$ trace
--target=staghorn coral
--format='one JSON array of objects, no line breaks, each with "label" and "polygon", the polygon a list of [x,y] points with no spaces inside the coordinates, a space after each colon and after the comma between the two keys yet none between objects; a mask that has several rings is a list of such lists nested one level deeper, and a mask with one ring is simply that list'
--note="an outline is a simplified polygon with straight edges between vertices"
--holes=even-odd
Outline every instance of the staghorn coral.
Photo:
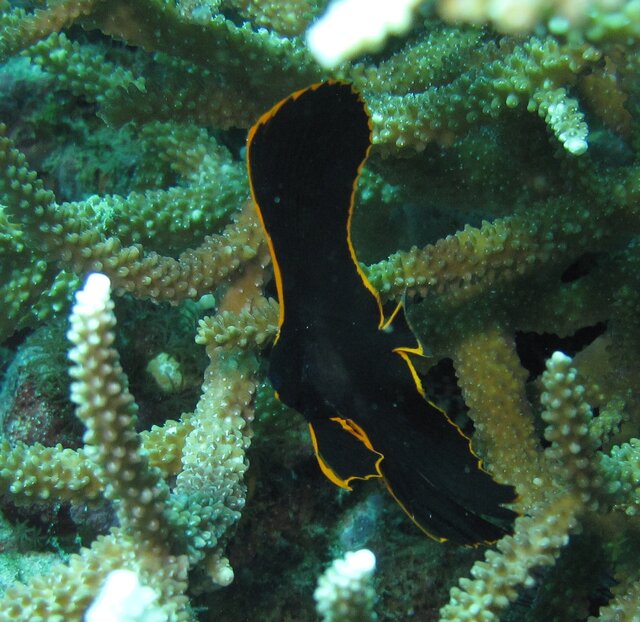
[{"label": "staghorn coral", "polygon": [[325,14],[308,29],[306,40],[310,50],[321,65],[330,70],[346,60],[350,60],[366,52],[374,52],[381,49],[386,39],[391,35],[403,35],[409,30],[415,8],[423,0],[397,0],[393,5],[375,0],[367,2],[360,0],[333,0],[329,5]]},{"label": "staghorn coral", "polygon": [[449,21],[467,21],[479,23],[491,21],[499,31],[514,33],[531,31],[539,21],[546,21],[549,27],[557,34],[566,34],[572,26],[574,32],[580,32],[580,29],[591,30],[591,35],[595,36],[607,30],[623,30],[637,28],[637,19],[640,6],[636,1],[614,0],[507,0],[503,1],[489,0],[440,0],[439,5],[442,16]]},{"label": "staghorn coral", "polygon": [[[72,386],[72,399],[77,406],[77,413],[87,426],[85,437],[89,458],[98,470],[97,477],[105,487],[105,495],[117,502],[121,527],[102,540],[95,543],[95,548],[82,550],[66,567],[57,569],[48,579],[37,581],[28,586],[16,585],[7,590],[0,617],[7,620],[51,619],[76,615],[89,605],[92,594],[111,570],[127,566],[144,575],[146,580],[163,595],[163,605],[167,614],[174,620],[189,619],[188,602],[183,592],[186,585],[186,556],[172,556],[170,542],[174,531],[169,517],[168,490],[158,471],[150,468],[140,449],[140,440],[134,429],[135,404],[127,390],[116,352],[111,347],[115,322],[108,278],[103,275],[95,274],[90,276],[84,289],[78,293],[71,319],[70,339],[75,346],[69,355],[75,364],[70,373],[76,379]],[[56,581],[60,575],[65,576],[71,598],[56,589]],[[151,575],[152,562],[163,559],[164,571]]]},{"label": "staghorn coral", "polygon": [[[340,557],[341,512],[363,499],[370,487],[345,500],[321,482],[296,417],[266,398],[257,401],[253,466],[247,471],[253,391],[265,372],[255,357],[277,331],[278,306],[259,292],[269,278],[265,245],[249,204],[242,152],[244,132],[262,111],[293,90],[325,77],[347,77],[362,91],[372,113],[375,146],[358,190],[352,237],[373,283],[388,301],[406,300],[410,323],[429,353],[431,384],[446,385],[438,362],[450,357],[468,412],[449,404],[452,417],[473,431],[473,444],[494,476],[517,487],[521,513],[513,532],[486,552],[443,550],[404,529],[403,517],[387,506],[367,543],[378,557],[379,619],[465,619],[610,619],[638,608],[638,345],[638,55],[637,2],[598,4],[585,19],[552,20],[533,35],[502,36],[487,27],[444,24],[430,1],[414,16],[413,31],[377,54],[327,73],[316,66],[299,35],[327,3],[288,0],[263,2],[186,0],[170,3],[159,0],[0,2],[0,77],[5,95],[0,98],[0,334],[10,350],[20,349],[25,332],[65,316],[73,293],[91,270],[108,275],[116,298],[125,296],[187,308],[184,301],[214,294],[197,305],[198,343],[210,356],[201,398],[188,414],[136,396],[145,431],[132,431],[134,405],[118,370],[103,403],[117,402],[124,431],[106,430],[82,448],[0,441],[0,487],[6,512],[18,524],[52,505],[99,516],[106,496],[116,505],[102,529],[92,528],[84,547],[63,545],[68,562],[50,575],[8,588],[0,605],[0,619],[53,619],[58,612],[78,621],[112,570],[133,568],[140,583],[153,589],[170,619],[288,619],[313,619],[311,587],[324,559]],[[147,352],[144,368],[164,349],[165,330],[190,330],[148,320],[144,327],[153,349],[126,339],[118,347]],[[126,154],[109,167],[89,154],[90,145]],[[550,16],[553,3],[532,3],[527,27]],[[510,14],[482,13],[473,20],[510,25]],[[124,486],[129,469],[105,455],[146,465]],[[74,353],[96,346],[89,333],[77,333]],[[82,399],[94,427],[105,405]],[[105,331],[123,334],[128,318],[109,319]],[[513,601],[525,590],[535,602],[523,613]],[[144,383],[144,369],[127,369],[132,386]],[[468,574],[473,578],[460,581],[443,608],[453,577]],[[589,557],[595,578],[576,572]],[[534,357],[551,359],[543,379]],[[544,333],[566,340],[549,349]],[[522,347],[523,336],[534,333],[536,346]],[[551,352],[557,348],[577,353],[573,360]],[[238,591],[214,589],[233,580]],[[93,387],[100,373],[81,378]],[[110,366],[117,357],[108,344]]]},{"label": "staghorn coral", "polygon": [[345,558],[335,560],[320,578],[314,594],[317,610],[324,622],[369,622],[376,619],[373,609],[375,598],[375,592],[371,584],[371,580],[375,569],[376,559],[372,552],[367,549],[362,549],[345,554]]},{"label": "staghorn coral", "polygon": [[[571,367],[572,360],[561,352],[555,352],[548,361],[542,380],[544,391],[540,397],[544,409],[542,417],[548,425],[544,436],[551,444],[530,468],[549,474],[554,481],[546,481],[538,494],[532,495],[520,482],[527,484],[531,475],[522,472],[514,474],[514,480],[523,499],[520,504],[533,501],[534,507],[528,510],[531,516],[517,518],[513,536],[506,536],[497,543],[497,551],[489,550],[485,555],[485,560],[475,564],[471,571],[472,579],[460,579],[460,587],[452,587],[450,602],[441,610],[442,620],[500,620],[500,615],[517,596],[516,586],[531,586],[535,583],[531,570],[536,567],[553,564],[570,541],[569,535],[577,530],[581,521],[588,526],[592,512],[600,512],[601,525],[617,519],[610,515],[611,509],[619,511],[621,502],[629,498],[629,490],[619,488],[619,475],[601,466],[612,457],[597,450],[600,441],[588,432],[593,413],[584,399],[585,388],[577,382],[577,370]],[[521,456],[524,462],[531,462],[531,456]],[[623,561],[614,556],[611,560],[613,564]],[[546,468],[541,469],[540,462],[546,462]]]}]

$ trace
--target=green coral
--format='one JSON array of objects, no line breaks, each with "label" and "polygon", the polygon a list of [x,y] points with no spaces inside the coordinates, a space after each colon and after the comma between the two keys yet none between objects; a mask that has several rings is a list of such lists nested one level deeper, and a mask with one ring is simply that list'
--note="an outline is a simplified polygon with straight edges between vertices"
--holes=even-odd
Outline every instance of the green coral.
[{"label": "green coral", "polygon": [[[536,34],[503,35],[487,26],[443,23],[433,4],[446,14],[454,4],[424,2],[407,37],[328,75],[314,63],[301,36],[306,25],[327,3],[296,0],[198,2],[193,0],[56,0],[14,3],[0,0],[0,56],[8,89],[0,105],[0,332],[9,356],[22,348],[26,330],[47,331],[64,316],[89,271],[107,274],[115,296],[135,296],[138,322],[101,315],[73,333],[76,383],[73,398],[91,433],[82,449],[0,442],[0,489],[18,530],[25,512],[40,512],[44,504],[70,504],[71,512],[109,498],[117,511],[103,532],[46,577],[10,587],[0,603],[0,619],[80,619],[110,571],[126,566],[156,592],[169,620],[196,619],[201,601],[229,619],[287,619],[313,619],[311,587],[322,558],[338,552],[343,512],[375,488],[365,486],[351,497],[339,496],[320,480],[309,445],[301,443],[304,424],[270,398],[257,354],[277,334],[278,305],[260,294],[270,275],[266,245],[250,204],[243,155],[246,130],[266,109],[294,90],[325,78],[351,79],[362,93],[372,114],[374,145],[358,189],[353,238],[372,283],[390,303],[405,300],[411,325],[431,357],[424,363],[444,385],[434,363],[451,358],[468,412],[451,412],[462,426],[474,420],[473,445],[496,478],[517,486],[521,514],[514,531],[485,553],[439,548],[409,531],[396,507],[386,505],[367,545],[379,553],[380,611],[397,620],[411,610],[428,619],[506,619],[543,620],[549,602],[557,619],[587,616],[590,592],[603,592],[598,620],[632,616],[638,605],[638,490],[640,422],[638,292],[640,55],[638,2],[594,3],[588,14],[563,21],[566,3],[541,3],[530,15]],[[200,320],[196,341],[209,355],[201,398],[189,414],[152,384],[135,397],[152,429],[135,431],[135,408],[111,341],[117,331],[123,362],[132,360],[131,387],[146,381],[142,369],[163,351],[181,363],[198,358],[183,344]],[[541,347],[550,367],[540,379],[518,344],[524,332],[568,338],[589,326],[593,340],[567,339],[573,359]],[[541,584],[532,610],[519,614],[514,599]],[[258,385],[255,453],[251,454],[253,395]],[[409,589],[399,575],[431,581],[430,587]],[[232,581],[235,569],[240,597],[216,588]],[[490,14],[491,21],[508,32],[509,16]],[[446,591],[472,566],[471,579],[461,579],[446,602]],[[596,572],[614,577],[609,593]],[[123,335],[154,333],[149,341]],[[593,573],[577,572],[589,558]],[[158,301],[179,308],[170,315]]]}]

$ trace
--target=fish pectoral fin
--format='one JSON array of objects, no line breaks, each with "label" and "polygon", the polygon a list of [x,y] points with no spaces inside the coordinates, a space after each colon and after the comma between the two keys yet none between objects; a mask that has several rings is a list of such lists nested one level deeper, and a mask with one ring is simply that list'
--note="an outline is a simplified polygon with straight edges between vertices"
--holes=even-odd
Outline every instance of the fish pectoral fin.
[{"label": "fish pectoral fin", "polygon": [[367,480],[372,478],[381,477],[380,464],[384,456],[373,448],[364,430],[350,420],[335,417],[330,419],[319,419],[309,424],[310,433],[317,460],[322,471],[329,480],[340,487],[351,490],[350,482],[355,479]]}]

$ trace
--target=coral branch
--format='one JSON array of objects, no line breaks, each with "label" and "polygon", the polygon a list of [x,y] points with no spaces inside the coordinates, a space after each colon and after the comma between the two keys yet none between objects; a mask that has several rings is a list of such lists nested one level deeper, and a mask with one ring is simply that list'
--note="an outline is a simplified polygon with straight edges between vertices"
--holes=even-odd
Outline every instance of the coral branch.
[{"label": "coral branch", "polygon": [[580,504],[572,495],[563,495],[545,507],[541,507],[533,516],[516,520],[515,534],[504,538],[497,544],[498,551],[490,550],[485,554],[485,561],[476,562],[471,571],[472,579],[460,579],[460,587],[452,587],[450,602],[440,610],[441,622],[494,622],[500,619],[500,615],[517,596],[516,588],[520,586],[530,587],[534,582],[531,572],[535,567],[552,565],[569,539],[568,533],[577,526],[575,516]]},{"label": "coral branch", "polygon": [[88,428],[84,436],[86,455],[98,465],[101,480],[106,483],[105,496],[117,504],[119,520],[123,528],[153,541],[164,542],[171,534],[168,518],[168,489],[157,470],[151,468],[146,457],[141,451],[141,443],[135,429],[136,417],[136,405],[128,390],[117,352],[112,347],[116,322],[110,295],[110,282],[103,274],[90,274],[84,288],[77,294],[68,336],[74,347],[68,355],[74,364],[69,372],[74,381],[71,385],[71,399],[76,405],[76,414]]}]

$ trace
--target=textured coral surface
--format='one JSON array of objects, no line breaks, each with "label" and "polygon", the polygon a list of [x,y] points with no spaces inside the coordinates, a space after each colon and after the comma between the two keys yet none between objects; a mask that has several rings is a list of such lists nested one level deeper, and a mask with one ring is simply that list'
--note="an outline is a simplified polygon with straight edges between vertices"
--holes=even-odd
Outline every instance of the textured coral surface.
[{"label": "textured coral surface", "polygon": [[[315,621],[314,588],[330,561],[366,547],[376,554],[375,575],[343,592],[323,578],[318,609],[326,619],[517,621],[636,620],[640,606],[640,367],[640,162],[640,1],[531,0],[418,2],[410,29],[330,71],[321,68],[305,45],[304,32],[328,7],[323,0],[0,0],[0,620],[81,620],[113,569],[133,570],[148,602],[150,620]],[[362,266],[386,303],[404,302],[410,325],[428,355],[416,363],[429,395],[468,433],[488,472],[518,492],[514,531],[489,547],[470,549],[432,542],[420,534],[375,480],[347,494],[328,483],[317,467],[303,418],[278,403],[266,378],[268,353],[279,323],[268,250],[251,204],[244,161],[246,132],[262,113],[292,91],[327,78],[348,79],[362,93],[371,113],[374,146],[358,185],[352,235]]]}]

